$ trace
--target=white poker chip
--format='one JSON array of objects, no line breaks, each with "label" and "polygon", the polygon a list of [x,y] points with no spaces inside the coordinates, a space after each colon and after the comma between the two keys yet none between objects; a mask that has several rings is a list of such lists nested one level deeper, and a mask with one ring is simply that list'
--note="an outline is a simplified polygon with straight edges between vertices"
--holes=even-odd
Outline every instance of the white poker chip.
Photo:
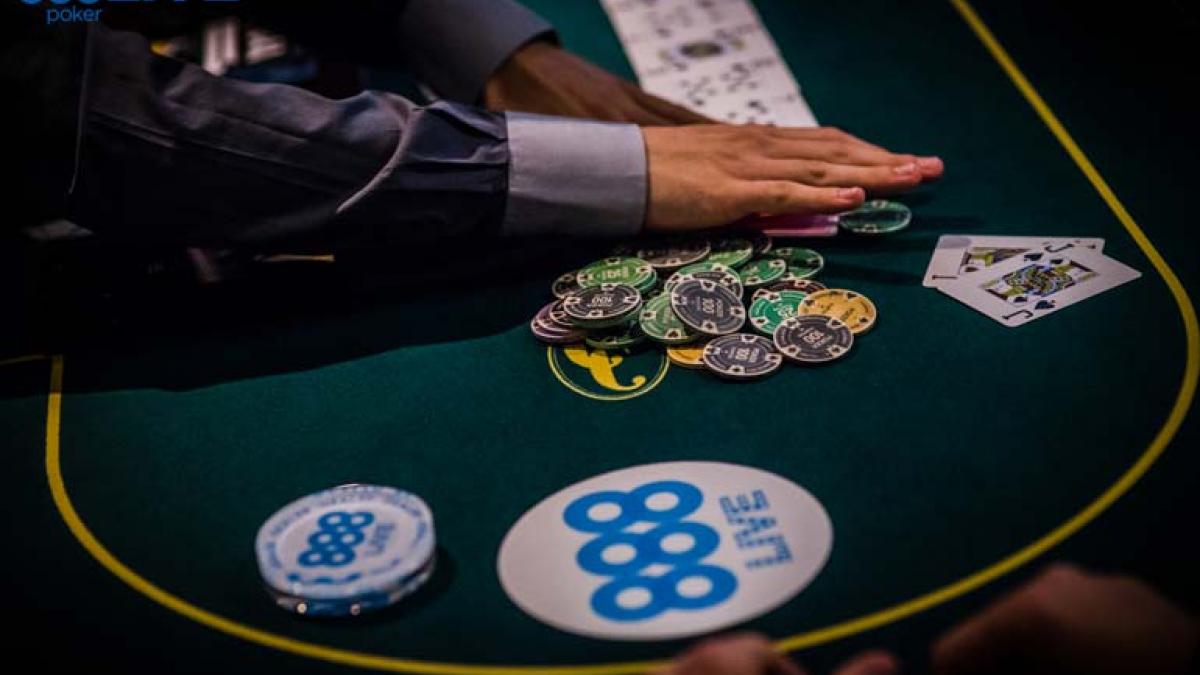
[{"label": "white poker chip", "polygon": [[416,495],[390,487],[354,484],[330,489],[295,500],[270,517],[257,533],[255,549],[260,572],[268,590],[280,606],[305,614],[353,614],[384,607],[415,591],[432,574],[436,543],[432,513],[424,501]]}]

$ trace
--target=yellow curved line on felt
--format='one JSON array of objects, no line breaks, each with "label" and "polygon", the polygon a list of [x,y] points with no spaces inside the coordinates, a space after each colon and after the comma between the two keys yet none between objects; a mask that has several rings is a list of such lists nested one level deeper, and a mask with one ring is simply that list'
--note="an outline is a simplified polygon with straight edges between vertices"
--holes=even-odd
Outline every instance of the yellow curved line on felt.
[{"label": "yellow curved line on felt", "polygon": [[[775,644],[782,650],[794,650],[816,645],[888,624],[965,594],[1009,572],[1055,546],[1102,513],[1140,479],[1164,451],[1189,411],[1200,374],[1200,330],[1191,301],[1178,279],[1080,149],[965,0],[950,1],[1086,175],[1167,284],[1177,304],[1184,323],[1187,344],[1185,368],[1177,398],[1166,421],[1139,459],[1111,486],[1076,515],[1035,542],[988,567],[934,591],[865,616],[779,640]],[[544,673],[569,673],[573,675],[614,675],[643,672],[661,667],[663,662],[632,662],[597,665],[543,666],[488,666],[419,661],[362,653],[304,642],[244,625],[200,608],[157,587],[116,559],[89,531],[72,506],[62,478],[60,460],[61,393],[63,358],[55,355],[52,361],[46,428],[46,472],[55,505],[73,535],[100,564],[138,592],[169,609],[209,627],[267,647],[343,665],[411,673],[482,675],[528,675]]]},{"label": "yellow curved line on felt", "polygon": [[[79,542],[102,566],[136,591],[168,609],[209,627],[260,645],[339,664],[393,671],[437,674],[508,675],[562,672],[563,668],[553,667],[530,668],[526,667],[485,666],[401,659],[382,655],[374,655],[309,643],[248,626],[203,609],[166,591],[143,577],[116,558],[89,530],[75,509],[67,492],[61,469],[61,450],[60,437],[64,359],[60,354],[52,358],[46,421],[46,446],[45,469],[53,501],[67,527]],[[664,665],[654,662],[620,664],[616,668],[609,666],[570,666],[569,671],[579,675],[611,675],[618,672],[643,671]]]},{"label": "yellow curved line on felt", "polygon": [[48,356],[44,354],[30,354],[26,355],[0,360],[0,367],[3,367],[20,364],[38,361],[48,358]]},{"label": "yellow curved line on felt", "polygon": [[1186,417],[1192,403],[1200,374],[1200,330],[1194,308],[1185,288],[1072,137],[966,0],[949,0],[955,8],[1091,183],[1166,283],[1176,303],[1184,324],[1186,341],[1186,363],[1176,400],[1166,420],[1146,450],[1118,480],[1081,511],[1031,544],[982,570],[932,592],[859,618],[777,641],[781,650],[796,650],[824,643],[891,623],[970,592],[1029,562],[1065,540],[1093,520],[1125,494],[1149,469],[1165,450]]},{"label": "yellow curved line on felt", "polygon": [[547,360],[552,373],[561,384],[571,391],[579,395],[593,400],[610,402],[628,400],[643,395],[656,388],[666,376],[670,366],[670,361],[664,355],[659,369],[652,380],[635,391],[605,396],[588,391],[570,380],[557,364],[554,346],[547,346]]}]

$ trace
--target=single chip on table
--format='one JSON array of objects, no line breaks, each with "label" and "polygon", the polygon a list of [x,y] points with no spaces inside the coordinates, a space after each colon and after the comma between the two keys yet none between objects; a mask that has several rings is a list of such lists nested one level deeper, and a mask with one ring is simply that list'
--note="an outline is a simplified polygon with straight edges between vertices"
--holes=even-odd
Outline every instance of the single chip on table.
[{"label": "single chip on table", "polygon": [[809,364],[825,363],[840,358],[850,351],[855,338],[849,327],[836,318],[818,315],[792,317],[783,321],[776,329],[773,336],[774,345],[785,358],[798,363]]},{"label": "single chip on table", "polygon": [[771,374],[779,368],[782,362],[782,357],[776,350],[772,341],[762,336],[743,333],[737,333],[711,339],[704,348],[703,360],[706,368],[719,376],[730,379],[742,380],[755,379]]},{"label": "single chip on table", "polygon": [[910,224],[912,217],[912,210],[902,203],[885,200],[872,200],[866,202],[857,209],[838,215],[838,224],[841,228],[853,233],[870,235],[894,233],[904,229]]}]

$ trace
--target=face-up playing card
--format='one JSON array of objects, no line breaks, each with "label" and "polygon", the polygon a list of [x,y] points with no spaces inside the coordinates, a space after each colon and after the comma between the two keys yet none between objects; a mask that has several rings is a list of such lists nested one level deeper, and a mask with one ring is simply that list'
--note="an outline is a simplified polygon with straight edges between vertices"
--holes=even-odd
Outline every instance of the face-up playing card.
[{"label": "face-up playing card", "polygon": [[986,269],[1020,254],[1039,249],[1054,253],[1065,252],[1079,247],[1096,252],[1103,252],[1104,240],[1099,238],[969,235],[947,234],[940,237],[929,264],[922,284],[927,287],[939,287],[953,282],[964,276]]},{"label": "face-up playing card", "polygon": [[1059,252],[1037,249],[1011,256],[1006,260],[937,288],[943,292],[1009,327],[1019,326],[1062,309],[1139,277],[1140,273],[1119,262],[1084,247],[1073,247]]}]

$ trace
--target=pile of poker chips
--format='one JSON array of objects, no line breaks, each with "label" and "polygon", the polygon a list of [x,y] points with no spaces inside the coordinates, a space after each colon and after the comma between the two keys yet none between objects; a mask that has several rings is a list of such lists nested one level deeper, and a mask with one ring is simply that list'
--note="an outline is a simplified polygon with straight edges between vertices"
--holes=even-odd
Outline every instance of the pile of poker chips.
[{"label": "pile of poker chips", "polygon": [[[820,365],[844,357],[853,347],[855,336],[872,328],[879,314],[869,298],[848,289],[830,289],[813,278],[825,268],[822,256],[809,248],[776,247],[769,236],[756,232],[708,239],[696,236],[671,238],[618,247],[611,256],[559,277],[551,284],[555,300],[544,306],[530,322],[531,333],[542,342],[553,344],[583,343],[599,350],[630,350],[646,344],[662,344],[671,362],[686,368],[703,369],[730,380],[752,380],[774,373],[785,362]],[[880,234],[902,230],[912,217],[906,206],[877,200],[841,217],[847,230],[861,234]]]}]

